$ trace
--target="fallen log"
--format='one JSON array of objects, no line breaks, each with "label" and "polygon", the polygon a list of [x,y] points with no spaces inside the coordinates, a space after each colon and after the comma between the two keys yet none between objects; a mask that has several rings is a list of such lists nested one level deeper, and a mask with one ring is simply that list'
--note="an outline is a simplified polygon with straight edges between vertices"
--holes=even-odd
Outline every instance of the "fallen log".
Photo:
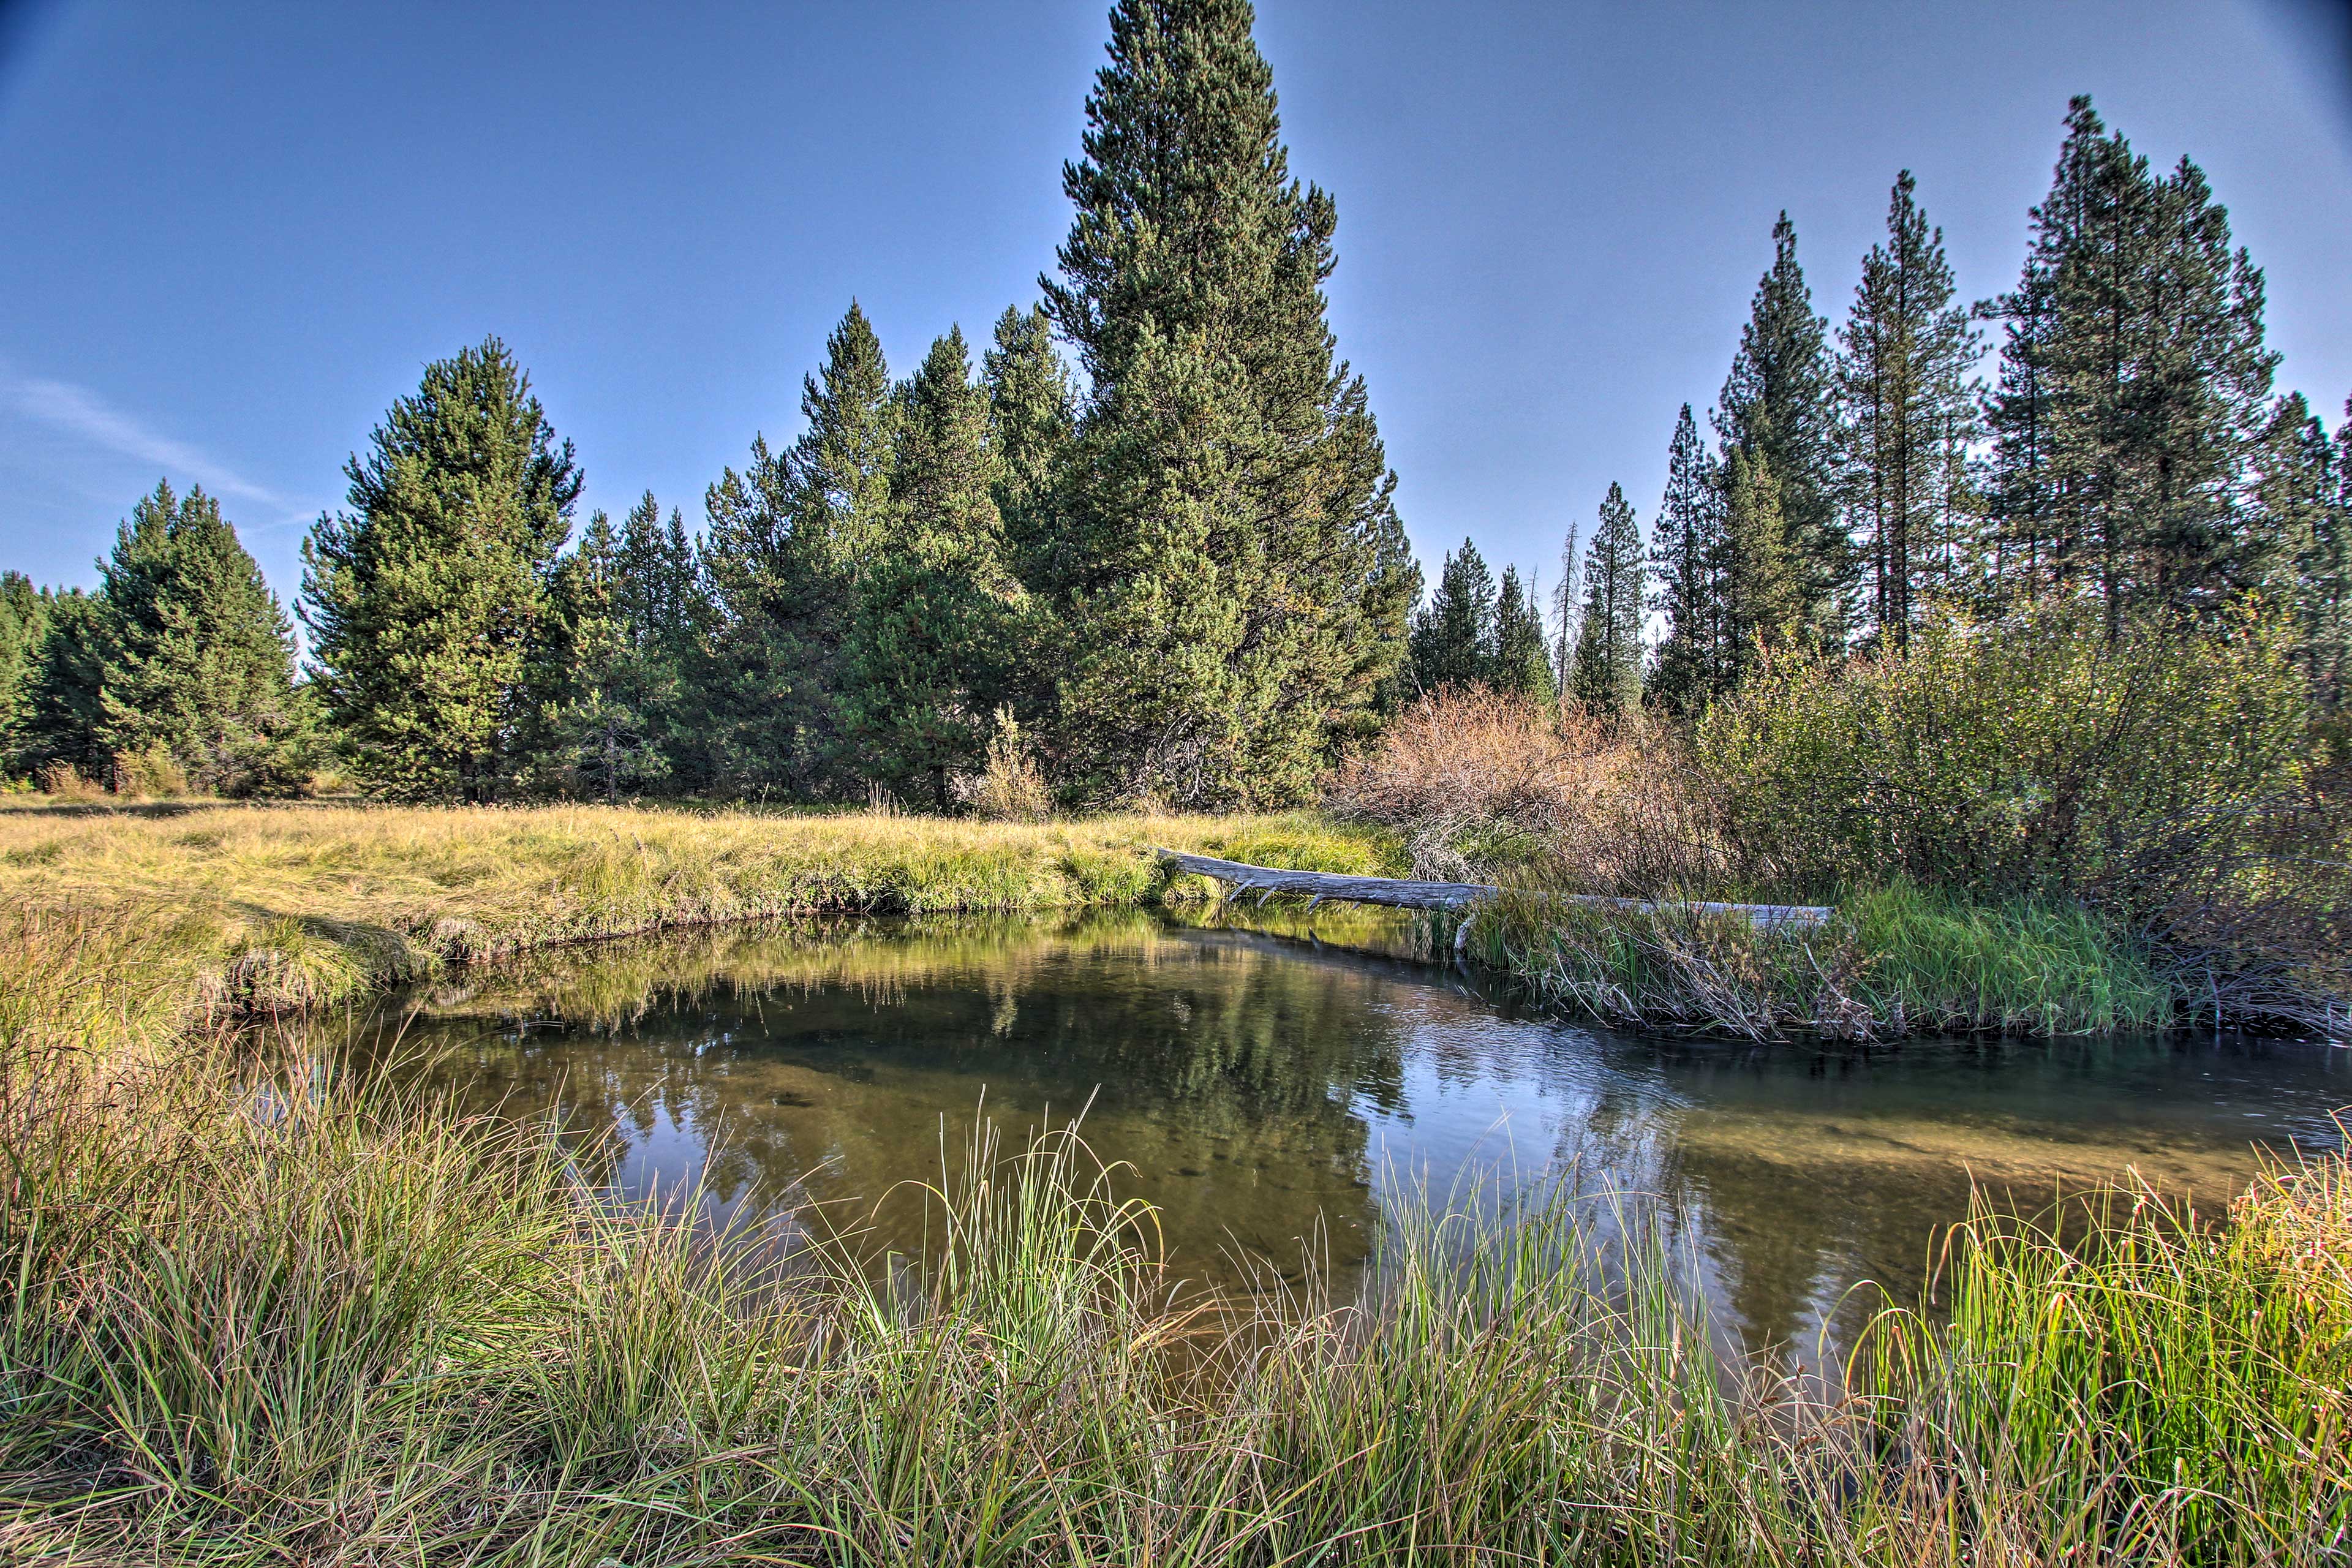
[{"label": "fallen log", "polygon": [[[1278,893],[1307,896],[1316,904],[1327,899],[1397,908],[1435,910],[1455,910],[1500,896],[1502,889],[1495,885],[1427,881],[1282,869],[1158,847],[1155,853],[1174,868],[1226,882],[1233,890],[1228,897],[1255,890],[1263,900]],[[1639,900],[1576,895],[1568,901],[1646,912],[1675,910],[1744,917],[1759,927],[1808,929],[1824,924],[1834,912],[1829,907],[1694,901],[1664,903]]]}]

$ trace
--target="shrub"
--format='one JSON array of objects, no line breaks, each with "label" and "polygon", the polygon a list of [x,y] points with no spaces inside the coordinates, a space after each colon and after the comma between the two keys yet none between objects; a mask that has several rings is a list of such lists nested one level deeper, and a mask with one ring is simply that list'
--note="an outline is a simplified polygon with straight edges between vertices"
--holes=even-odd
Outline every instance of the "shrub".
[{"label": "shrub", "polygon": [[2308,696],[2284,622],[2250,610],[2217,629],[2141,624],[2114,640],[2080,607],[2053,606],[1995,625],[1950,618],[1923,629],[1906,656],[1861,660],[1841,668],[1806,658],[1777,659],[1704,718],[1695,745],[1731,844],[1770,847],[1790,883],[1822,895],[1896,876],[1985,898],[2029,897],[2091,905],[2150,941],[2171,984],[2222,1016],[2322,1024],[2351,986],[2352,889],[2347,879],[2347,791],[2312,768]]},{"label": "shrub", "polygon": [[1477,687],[1446,688],[1412,705],[1370,746],[1344,763],[1328,791],[1327,806],[1343,818],[1382,825],[1403,837],[1414,876],[1444,879],[1533,880],[1578,891],[1637,895],[1691,889],[1721,879],[1725,868],[1708,803],[1694,785],[1680,742],[1664,729],[1595,718],[1575,704],[1561,709]]},{"label": "shrub", "polygon": [[2250,617],[2220,633],[2178,633],[2148,626],[2111,643],[2088,616],[2063,607],[1982,626],[1952,618],[1923,629],[1908,652],[1835,667],[1811,658],[1780,658],[1707,714],[1696,731],[1696,761],[1721,791],[1727,829],[1742,842],[1774,841],[1791,872],[1824,889],[1904,873],[1922,883],[1992,893],[2070,893],[2145,879],[2158,861],[2211,856],[2251,812],[2297,798],[2305,786],[2306,697],[2282,624]]},{"label": "shrub", "polygon": [[999,707],[994,715],[992,731],[986,744],[984,771],[976,778],[960,781],[962,802],[976,815],[991,821],[1040,822],[1052,816],[1052,798],[1024,734],[1010,707]]},{"label": "shrub", "polygon": [[186,773],[170,749],[160,742],[135,752],[119,753],[114,760],[115,792],[130,799],[156,798],[174,798],[188,794],[190,786]]},{"label": "shrub", "polygon": [[69,763],[61,760],[50,762],[40,769],[37,775],[38,787],[46,794],[56,799],[74,801],[86,801],[97,799],[103,792],[100,786],[82,774]]}]

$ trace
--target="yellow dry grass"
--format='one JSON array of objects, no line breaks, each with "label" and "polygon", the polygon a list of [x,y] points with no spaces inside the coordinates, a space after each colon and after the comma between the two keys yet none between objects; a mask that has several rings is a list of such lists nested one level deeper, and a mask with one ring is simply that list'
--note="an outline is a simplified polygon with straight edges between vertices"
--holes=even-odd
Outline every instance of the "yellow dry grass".
[{"label": "yellow dry grass", "polygon": [[274,1007],[313,1004],[455,961],[649,930],[808,912],[903,913],[1003,912],[1152,901],[1168,889],[1148,849],[1153,843],[1309,868],[1379,871],[1391,859],[1385,840],[1308,817],[1116,816],[1066,823],[1011,824],[879,815],[705,813],[580,805],[495,809],[215,804],[140,806],[22,805],[0,811],[0,949],[33,942],[32,922],[70,918],[147,933],[159,968],[182,976],[190,1006]]}]

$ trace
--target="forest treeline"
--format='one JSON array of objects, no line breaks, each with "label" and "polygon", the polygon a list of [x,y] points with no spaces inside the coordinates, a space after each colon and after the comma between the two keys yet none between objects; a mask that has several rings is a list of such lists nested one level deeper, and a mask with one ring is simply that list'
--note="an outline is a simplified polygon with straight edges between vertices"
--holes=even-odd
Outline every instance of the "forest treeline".
[{"label": "forest treeline", "polygon": [[[2300,393],[2274,394],[2275,354],[2263,341],[2263,281],[2193,162],[2159,173],[2081,98],[2073,101],[2050,195],[2030,213],[2030,249],[2014,290],[1967,303],[1907,171],[1893,184],[1885,239],[1867,254],[1845,321],[1834,331],[1814,307],[1785,213],[1706,438],[1687,404],[1672,428],[1667,483],[1643,544],[1629,506],[1612,484],[1580,561],[1575,531],[1565,544],[1548,646],[1531,592],[1507,569],[1499,586],[1472,542],[1448,555],[1412,630],[1412,668],[1423,686],[1476,679],[1539,698],[1561,690],[1591,709],[1698,710],[1780,649],[1840,657],[1903,652],[1926,623],[1944,616],[1995,620],[2053,600],[2087,608],[2106,636],[2212,626],[2233,605],[2292,619],[2296,657],[2324,712],[2340,711],[2352,651],[2352,401],[2334,437]],[[1997,345],[1990,384],[1978,368]]]},{"label": "forest treeline", "polygon": [[576,516],[585,476],[509,350],[495,337],[430,365],[346,466],[347,504],[310,531],[299,606],[308,656],[212,497],[160,485],[126,521],[95,592],[0,584],[0,721],[16,773],[131,787],[289,793],[327,761],[377,795],[414,800],[685,797],[960,805],[991,754],[1025,753],[1063,803],[1258,807],[1308,797],[1334,760],[1419,691],[1478,682],[1603,712],[1696,713],[1783,651],[1832,659],[1901,653],[1929,623],[2070,603],[2111,637],[2211,626],[2236,609],[2284,619],[2321,712],[2341,709],[2352,627],[2352,421],[2333,437],[2300,395],[2274,391],[2261,278],[2194,163],[2158,172],[2077,99],[2015,289],[1968,303],[1906,172],[1841,326],[1817,313],[1786,215],[1706,435],[1687,404],[1672,426],[1667,487],[1647,526],[1615,484],[1550,585],[1454,550],[1425,598],[1364,383],[1338,354],[1322,291],[1335,264],[1333,201],[1289,174],[1271,79],[1243,0],[1120,0],[1065,186],[1076,216],[1036,302],[1007,308],[978,351],[952,328],[903,376],[854,302],[804,383],[798,437],[751,450],[707,489],[698,528],[648,494],[624,516]]}]

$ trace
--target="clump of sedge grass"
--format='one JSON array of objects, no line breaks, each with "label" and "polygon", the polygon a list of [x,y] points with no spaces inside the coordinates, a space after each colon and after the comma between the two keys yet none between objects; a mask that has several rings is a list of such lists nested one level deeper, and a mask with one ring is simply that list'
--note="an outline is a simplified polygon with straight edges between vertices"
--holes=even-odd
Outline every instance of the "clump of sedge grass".
[{"label": "clump of sedge grass", "polygon": [[2035,1222],[1982,1204],[1954,1235],[1942,1284],[1948,1296],[1949,1329],[1935,1333],[1906,1313],[1883,1315],[1870,1336],[1887,1437],[1902,1447],[1939,1456],[1937,1472],[1916,1479],[1914,1508],[1931,1508],[2016,1557],[2067,1554],[2165,1563],[2318,1563],[2352,1547],[2352,1214],[2344,1155],[2267,1170],[2219,1228],[2144,1184],[2100,1192]]},{"label": "clump of sedge grass", "polygon": [[1669,899],[1645,910],[1533,893],[1512,894],[1474,913],[1465,949],[1525,982],[1543,1001],[1621,1026],[1698,1028],[1759,1040],[1801,1032],[1849,1039],[1894,1038],[1917,1030],[2051,1035],[2092,1034],[2163,1026],[2179,1001],[2131,943],[2085,910],[2020,900],[1988,906],[1899,884],[1847,898],[1822,926],[1767,925]]}]

